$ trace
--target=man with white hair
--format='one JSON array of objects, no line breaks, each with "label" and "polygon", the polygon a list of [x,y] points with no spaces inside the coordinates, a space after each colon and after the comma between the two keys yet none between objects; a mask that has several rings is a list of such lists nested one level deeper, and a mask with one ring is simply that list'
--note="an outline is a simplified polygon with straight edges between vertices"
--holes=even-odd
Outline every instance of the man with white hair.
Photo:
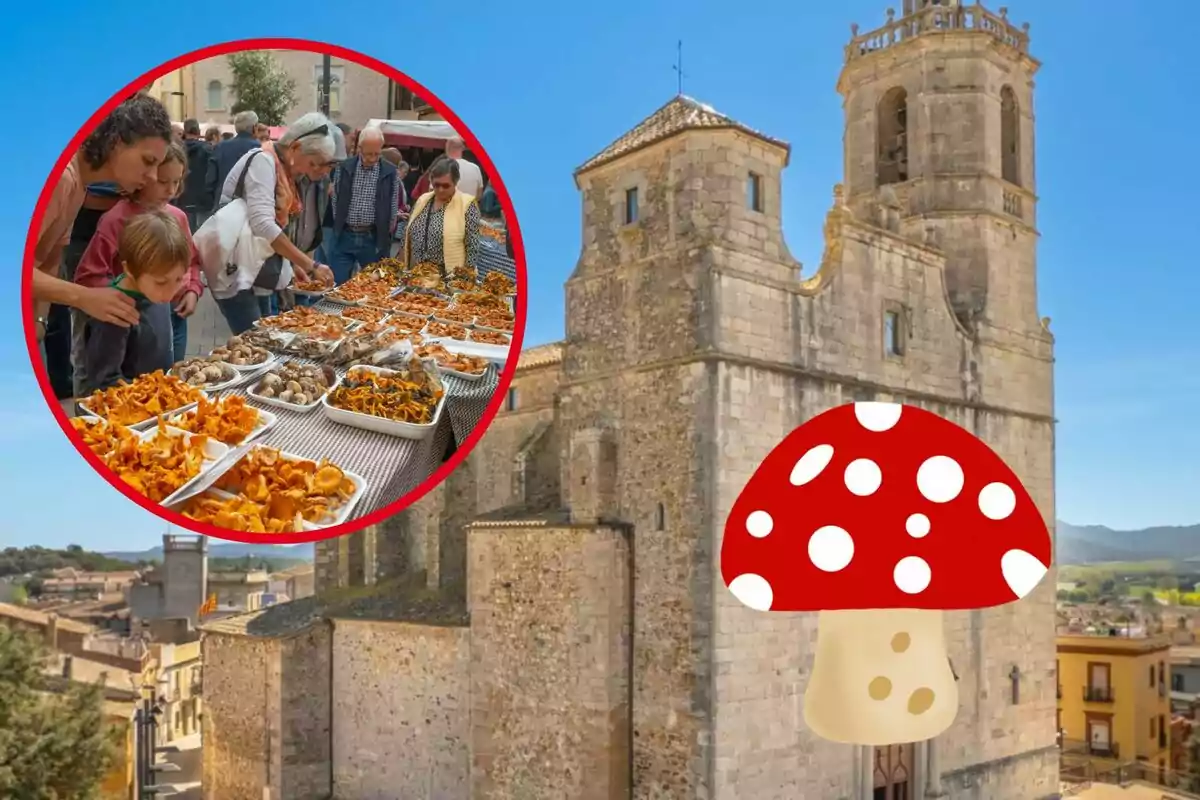
[{"label": "man with white hair", "polygon": [[341,284],[350,279],[357,268],[362,268],[390,255],[392,237],[397,223],[401,187],[397,168],[380,157],[385,143],[382,129],[368,126],[359,133],[356,155],[338,165],[332,180],[333,237],[330,264],[336,283]]},{"label": "man with white hair", "polygon": [[206,180],[206,191],[214,200],[214,212],[219,204],[221,190],[232,168],[246,153],[261,146],[260,142],[254,135],[259,122],[258,115],[253,111],[248,110],[238,113],[234,118],[235,136],[218,144],[215,148],[209,162]]},{"label": "man with white hair", "polygon": [[465,144],[461,138],[455,137],[448,140],[446,144],[446,155],[458,161],[460,177],[456,189],[461,192],[475,198],[479,198],[483,192],[484,184],[482,172],[478,166],[464,158]]}]

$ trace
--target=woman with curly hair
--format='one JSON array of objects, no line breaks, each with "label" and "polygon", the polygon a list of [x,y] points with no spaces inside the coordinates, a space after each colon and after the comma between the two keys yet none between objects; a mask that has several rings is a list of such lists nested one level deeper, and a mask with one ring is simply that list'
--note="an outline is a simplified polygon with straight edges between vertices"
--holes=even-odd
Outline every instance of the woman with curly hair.
[{"label": "woman with curly hair", "polygon": [[118,289],[84,287],[60,277],[62,254],[90,184],[114,183],[122,194],[132,194],[157,178],[157,170],[172,139],[172,125],[168,114],[160,102],[144,94],[138,94],[123,102],[87,137],[79,151],[71,159],[54,187],[37,235],[32,282],[39,342],[45,334],[48,307],[52,303],[78,309],[95,319],[123,326],[135,325],[139,317],[132,300]]}]

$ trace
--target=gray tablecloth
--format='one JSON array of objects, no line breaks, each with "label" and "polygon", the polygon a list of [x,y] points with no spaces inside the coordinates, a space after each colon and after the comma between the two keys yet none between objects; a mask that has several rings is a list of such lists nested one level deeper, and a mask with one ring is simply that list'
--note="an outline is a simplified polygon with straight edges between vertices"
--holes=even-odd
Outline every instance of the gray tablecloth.
[{"label": "gray tablecloth", "polygon": [[[498,371],[494,364],[478,382],[443,375],[446,403],[437,429],[424,440],[416,441],[360,429],[334,422],[326,417],[321,406],[307,413],[281,408],[258,401],[247,391],[258,383],[256,378],[228,390],[227,394],[244,394],[250,403],[278,417],[278,423],[257,441],[284,452],[317,460],[324,458],[365,478],[368,489],[351,514],[351,519],[361,517],[399,500],[416,488],[440,466],[452,436],[457,446],[462,443],[480,421],[498,386]],[[339,314],[346,308],[335,303],[319,302],[314,309]],[[285,355],[284,359],[294,362],[311,363],[304,359]]]}]

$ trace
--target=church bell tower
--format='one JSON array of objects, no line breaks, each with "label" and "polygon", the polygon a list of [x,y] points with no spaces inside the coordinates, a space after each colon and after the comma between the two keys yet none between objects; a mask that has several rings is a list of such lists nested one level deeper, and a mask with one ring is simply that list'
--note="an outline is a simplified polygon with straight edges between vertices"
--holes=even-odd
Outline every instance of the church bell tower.
[{"label": "church bell tower", "polygon": [[1033,78],[1040,64],[1028,54],[1029,26],[1010,23],[1006,7],[993,12],[976,3],[968,4],[953,0],[904,0],[899,17],[889,8],[884,26],[864,34],[854,25],[837,88],[845,100],[845,179],[848,205],[856,214],[869,218],[881,204],[899,210],[899,231],[908,238],[935,245],[947,255],[946,280],[954,311],[968,326],[983,321],[1007,331],[1040,334],[1036,297],[1036,205],[1033,130]]}]

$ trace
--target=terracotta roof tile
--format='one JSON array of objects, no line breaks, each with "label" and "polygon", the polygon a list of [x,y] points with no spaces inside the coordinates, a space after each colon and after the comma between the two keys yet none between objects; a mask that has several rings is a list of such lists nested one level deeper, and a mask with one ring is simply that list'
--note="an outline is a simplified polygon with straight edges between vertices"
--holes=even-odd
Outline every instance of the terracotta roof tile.
[{"label": "terracotta roof tile", "polygon": [[563,347],[561,342],[549,343],[551,344],[540,345],[523,351],[520,355],[517,366],[518,370],[527,369],[561,363],[563,356]]},{"label": "terracotta roof tile", "polygon": [[[0,622],[7,618],[20,621],[37,626],[44,627],[49,624],[49,614],[33,609],[0,602]],[[96,632],[96,628],[79,622],[59,617],[57,622],[58,630],[82,634],[91,634]]]},{"label": "terracotta roof tile", "polygon": [[684,95],[679,95],[670,101],[578,168],[575,173],[577,175],[632,152],[670,137],[687,130],[724,128],[738,130],[778,146],[789,149],[786,142],[766,135],[724,115],[707,105]]}]

